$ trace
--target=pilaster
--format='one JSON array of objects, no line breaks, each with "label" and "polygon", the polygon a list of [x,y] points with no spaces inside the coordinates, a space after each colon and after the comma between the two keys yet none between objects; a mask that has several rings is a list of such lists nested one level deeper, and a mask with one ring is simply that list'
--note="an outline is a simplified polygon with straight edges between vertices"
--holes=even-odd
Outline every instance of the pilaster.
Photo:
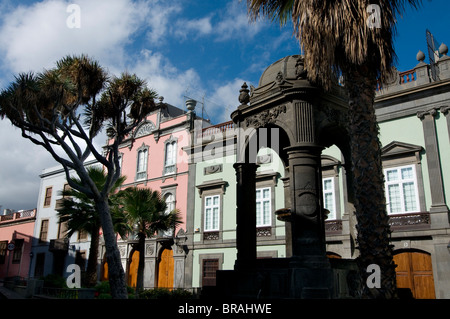
[{"label": "pilaster", "polygon": [[[437,137],[435,119],[437,112],[436,108],[431,109],[426,111],[418,112],[417,117],[422,121],[424,134],[426,152],[431,195],[432,202],[430,209],[430,213],[432,213],[431,219],[432,225],[442,223],[442,216],[436,220],[437,215],[433,217],[433,213],[448,213],[448,209],[445,200],[443,185],[442,174]],[[446,221],[448,224],[448,216]]]}]

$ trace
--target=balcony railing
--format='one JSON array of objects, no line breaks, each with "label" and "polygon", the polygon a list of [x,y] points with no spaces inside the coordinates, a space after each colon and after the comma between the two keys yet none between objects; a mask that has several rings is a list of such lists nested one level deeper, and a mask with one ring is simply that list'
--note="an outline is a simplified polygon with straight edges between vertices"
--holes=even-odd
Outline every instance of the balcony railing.
[{"label": "balcony railing", "polygon": [[420,212],[418,213],[397,214],[389,215],[389,223],[392,229],[396,230],[407,228],[429,228],[431,223],[430,216],[430,212]]},{"label": "balcony railing", "polygon": [[34,209],[32,210],[25,210],[2,216],[0,216],[0,223],[3,222],[9,222],[19,220],[31,219],[35,217],[36,210]]},{"label": "balcony railing", "polygon": [[218,133],[222,133],[232,129],[234,128],[234,124],[233,121],[230,121],[222,123],[216,125],[204,128],[199,132],[197,136],[200,137],[210,136]]}]

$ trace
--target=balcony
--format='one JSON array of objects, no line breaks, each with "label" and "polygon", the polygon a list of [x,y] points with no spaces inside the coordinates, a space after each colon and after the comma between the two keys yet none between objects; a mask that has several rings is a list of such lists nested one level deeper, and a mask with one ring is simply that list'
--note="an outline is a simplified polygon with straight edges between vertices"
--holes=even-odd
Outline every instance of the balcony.
[{"label": "balcony", "polygon": [[67,253],[68,251],[69,243],[69,239],[65,238],[62,238],[58,239],[54,239],[50,240],[49,251],[55,253]]},{"label": "balcony", "polygon": [[389,223],[392,230],[401,230],[408,229],[406,230],[415,229],[420,229],[429,228],[431,223],[430,216],[430,212],[421,212],[417,213],[395,214],[389,215]]}]

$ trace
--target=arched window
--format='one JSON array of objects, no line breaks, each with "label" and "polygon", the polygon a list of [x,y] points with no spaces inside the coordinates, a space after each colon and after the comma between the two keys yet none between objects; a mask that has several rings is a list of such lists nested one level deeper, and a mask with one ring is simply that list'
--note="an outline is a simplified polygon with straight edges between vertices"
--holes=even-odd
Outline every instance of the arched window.
[{"label": "arched window", "polygon": [[175,139],[171,137],[166,141],[165,148],[165,160],[164,171],[164,175],[172,174],[176,173],[176,155],[177,143],[176,139]]},{"label": "arched window", "polygon": [[148,147],[143,144],[138,150],[137,159],[137,161],[136,180],[141,180],[146,179],[147,175],[148,152]]}]

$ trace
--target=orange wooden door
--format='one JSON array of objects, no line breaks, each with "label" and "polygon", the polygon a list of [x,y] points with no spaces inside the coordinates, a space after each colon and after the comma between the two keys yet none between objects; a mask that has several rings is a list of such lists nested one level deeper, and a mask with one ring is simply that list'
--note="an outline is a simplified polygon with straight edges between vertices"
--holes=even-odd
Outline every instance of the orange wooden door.
[{"label": "orange wooden door", "polygon": [[173,253],[172,249],[164,249],[161,255],[158,270],[158,287],[163,288],[169,288],[169,289],[173,288],[174,272],[174,264]]},{"label": "orange wooden door", "polygon": [[396,271],[397,285],[398,288],[410,288],[414,298],[419,299],[435,299],[435,291],[431,257],[429,254],[421,252],[404,252],[394,256],[394,261],[397,265]]},{"label": "orange wooden door", "polygon": [[133,255],[132,253],[131,261],[129,265],[128,280],[128,286],[132,287],[136,287],[138,271],[139,261],[139,251],[134,251]]},{"label": "orange wooden door", "polygon": [[108,268],[108,263],[106,261],[106,257],[104,257],[104,260],[102,268],[101,279],[99,280],[104,281],[108,281],[109,277]]}]

